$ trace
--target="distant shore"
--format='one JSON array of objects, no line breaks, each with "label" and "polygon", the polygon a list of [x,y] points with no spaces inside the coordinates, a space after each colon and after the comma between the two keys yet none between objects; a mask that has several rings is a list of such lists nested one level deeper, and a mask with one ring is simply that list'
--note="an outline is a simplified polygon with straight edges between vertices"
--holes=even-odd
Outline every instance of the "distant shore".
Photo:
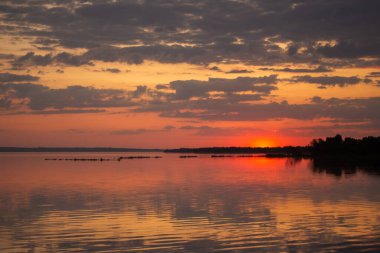
[{"label": "distant shore", "polygon": [[0,147],[0,152],[143,152],[162,152],[169,153],[192,154],[212,154],[216,155],[235,154],[261,154],[269,158],[311,158],[322,157],[335,159],[342,158],[348,160],[360,160],[364,159],[368,160],[380,160],[380,137],[367,136],[360,139],[356,139],[349,137],[344,138],[339,134],[334,137],[328,137],[324,140],[322,139],[316,139],[312,140],[311,144],[307,146],[262,147],[214,147],[192,148],[164,149],[150,149],[128,148],[98,147]]},{"label": "distant shore", "polygon": [[143,152],[141,153],[148,152],[161,152],[164,150],[160,149],[143,149],[127,148],[123,148],[101,147],[0,147],[0,152]]},{"label": "distant shore", "polygon": [[164,152],[169,153],[183,153],[204,154],[261,154],[270,158],[273,157],[311,157],[311,151],[310,147],[296,146],[287,146],[285,147],[219,147],[197,148],[190,148],[168,149],[164,150]]}]

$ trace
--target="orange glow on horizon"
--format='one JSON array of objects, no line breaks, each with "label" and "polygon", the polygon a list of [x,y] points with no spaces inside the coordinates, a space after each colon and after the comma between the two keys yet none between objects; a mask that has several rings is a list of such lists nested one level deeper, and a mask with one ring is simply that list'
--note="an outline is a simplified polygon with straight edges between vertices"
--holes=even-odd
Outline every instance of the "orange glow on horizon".
[{"label": "orange glow on horizon", "polygon": [[258,137],[260,138],[256,138],[251,141],[251,146],[254,147],[274,147],[279,146],[279,144],[278,140],[275,139],[270,137]]}]

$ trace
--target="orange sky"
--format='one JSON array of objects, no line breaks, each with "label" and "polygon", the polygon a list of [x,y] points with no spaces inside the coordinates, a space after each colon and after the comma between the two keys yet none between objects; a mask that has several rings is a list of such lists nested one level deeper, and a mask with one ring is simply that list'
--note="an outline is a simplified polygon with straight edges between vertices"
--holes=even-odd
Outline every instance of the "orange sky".
[{"label": "orange sky", "polygon": [[[113,2],[105,5],[72,3],[52,5],[47,2],[41,5],[41,15],[33,13],[34,3],[16,5],[7,1],[8,9],[1,10],[0,57],[0,146],[101,146],[151,148],[193,147],[202,146],[260,146],[305,145],[315,138],[338,134],[356,137],[380,134],[377,110],[380,104],[380,79],[379,53],[368,44],[377,39],[373,37],[371,18],[376,18],[375,14],[367,13],[368,23],[354,26],[347,30],[345,24],[351,22],[346,15],[329,21],[329,28],[336,31],[336,36],[329,33],[322,24],[317,24],[299,11],[306,13],[313,9],[307,3],[302,6],[282,6],[287,20],[278,20],[269,16],[276,12],[270,5],[259,7],[243,3],[234,3],[242,7],[230,11],[221,6],[208,6],[194,5],[202,19],[196,19],[193,13],[182,13],[180,6],[152,6],[148,3],[125,4]],[[144,14],[129,13],[130,8],[156,8],[155,15],[148,17]],[[246,18],[262,11],[269,14],[266,26],[264,21],[251,22]],[[172,20],[160,15],[160,11],[172,13]],[[211,10],[215,7],[221,19],[213,18]],[[346,34],[362,38],[347,42]],[[116,9],[125,11],[126,16],[116,17]],[[292,19],[298,15],[304,20],[300,22]],[[360,18],[361,13],[349,13]],[[282,27],[282,23],[287,23],[289,27]],[[314,35],[304,31],[315,31]]]}]

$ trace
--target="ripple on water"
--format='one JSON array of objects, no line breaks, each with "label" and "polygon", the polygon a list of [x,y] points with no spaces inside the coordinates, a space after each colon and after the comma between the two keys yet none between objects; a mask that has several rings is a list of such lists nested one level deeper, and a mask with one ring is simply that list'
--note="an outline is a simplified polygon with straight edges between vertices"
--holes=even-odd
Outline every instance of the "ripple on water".
[{"label": "ripple on water", "polygon": [[2,175],[8,176],[0,182],[0,252],[205,252],[380,252],[380,197],[378,193],[379,175],[356,174],[340,178],[325,174],[315,174],[307,162],[296,163],[291,170],[285,160],[225,159],[219,161],[206,158],[183,161],[170,157],[152,161],[130,161],[121,163],[83,164],[44,161],[35,157],[26,163],[16,159],[7,162],[7,167],[0,168]]}]

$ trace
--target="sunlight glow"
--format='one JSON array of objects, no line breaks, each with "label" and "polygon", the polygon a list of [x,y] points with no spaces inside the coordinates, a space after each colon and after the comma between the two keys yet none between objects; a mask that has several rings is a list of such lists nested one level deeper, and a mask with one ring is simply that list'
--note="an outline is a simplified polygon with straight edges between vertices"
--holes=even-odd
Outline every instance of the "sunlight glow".
[{"label": "sunlight glow", "polygon": [[278,146],[278,142],[275,140],[271,138],[267,137],[258,137],[260,138],[255,138],[255,139],[251,141],[251,146],[254,147],[271,147]]}]

